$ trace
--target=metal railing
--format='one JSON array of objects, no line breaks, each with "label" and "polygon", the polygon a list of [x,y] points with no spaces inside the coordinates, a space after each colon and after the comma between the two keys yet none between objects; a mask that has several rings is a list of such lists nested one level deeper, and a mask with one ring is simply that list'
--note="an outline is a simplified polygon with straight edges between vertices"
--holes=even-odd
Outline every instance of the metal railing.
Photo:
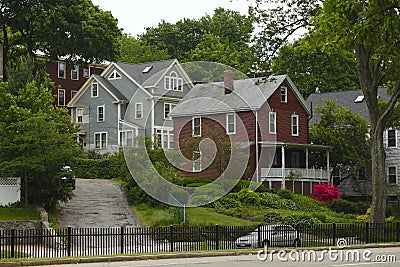
[{"label": "metal railing", "polygon": [[285,228],[269,233],[265,232],[270,226],[247,227],[233,226],[206,226],[202,227],[182,226],[131,228],[69,228],[52,231],[46,230],[0,230],[0,259],[15,258],[50,258],[74,256],[104,256],[108,255],[146,253],[230,250],[242,247],[249,247],[256,248],[266,245],[275,246],[282,245],[286,247],[298,246],[303,247],[314,247],[327,246],[336,247],[339,241],[348,245],[353,245],[373,243],[400,242],[400,223],[373,224],[367,223],[339,224],[318,224],[310,226],[298,226]]},{"label": "metal railing", "polygon": [[[291,168],[285,168],[285,178],[288,179],[295,174],[300,176],[296,179],[299,180],[315,180],[317,181],[322,180],[326,181],[329,180],[329,175],[327,171],[322,169],[318,169],[312,168],[313,169]],[[283,178],[283,173],[282,168],[261,168],[261,177],[264,178]]]}]

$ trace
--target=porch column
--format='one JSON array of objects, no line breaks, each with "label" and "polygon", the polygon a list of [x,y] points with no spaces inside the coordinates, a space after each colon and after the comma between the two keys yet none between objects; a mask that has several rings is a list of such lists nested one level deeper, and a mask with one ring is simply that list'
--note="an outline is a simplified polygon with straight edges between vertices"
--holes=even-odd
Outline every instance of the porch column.
[{"label": "porch column", "polygon": [[283,144],[281,148],[282,160],[282,178],[281,189],[285,189],[285,148]]},{"label": "porch column", "polygon": [[327,178],[329,182],[333,182],[334,181],[330,181],[330,151],[331,150],[327,149],[327,176],[328,176]]}]

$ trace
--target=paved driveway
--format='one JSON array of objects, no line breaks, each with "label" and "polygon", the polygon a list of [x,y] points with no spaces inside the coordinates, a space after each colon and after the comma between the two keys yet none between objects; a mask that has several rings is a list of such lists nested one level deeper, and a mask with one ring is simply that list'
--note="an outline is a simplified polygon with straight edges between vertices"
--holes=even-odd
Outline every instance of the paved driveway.
[{"label": "paved driveway", "polygon": [[61,206],[60,227],[88,228],[101,227],[122,227],[120,226],[134,227],[139,226],[139,221],[130,208],[126,200],[119,184],[110,180],[78,179],[76,181],[76,188],[74,191],[75,197],[66,203],[62,203]]}]

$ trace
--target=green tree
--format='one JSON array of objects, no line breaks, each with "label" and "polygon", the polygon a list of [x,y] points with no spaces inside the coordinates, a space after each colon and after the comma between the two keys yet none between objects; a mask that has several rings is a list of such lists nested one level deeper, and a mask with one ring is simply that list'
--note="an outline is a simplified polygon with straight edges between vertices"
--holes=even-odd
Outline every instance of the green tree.
[{"label": "green tree", "polygon": [[[11,83],[1,83],[0,90],[0,110],[2,114],[0,121],[0,172],[1,176],[12,176],[23,177],[23,200],[28,203],[38,204],[51,209],[59,200],[66,201],[72,196],[71,190],[61,185],[60,170],[65,165],[69,165],[72,159],[77,156],[80,150],[75,140],[75,134],[78,130],[69,117],[67,110],[53,107],[52,103],[54,98],[51,94],[53,85],[43,71],[32,75],[30,81],[15,81],[19,70],[26,69],[26,67],[17,68],[15,78],[11,70],[10,77]],[[28,64],[29,60],[21,60],[19,64]],[[10,87],[19,85],[18,88]]]},{"label": "green tree", "polygon": [[117,26],[117,20],[113,18],[110,12],[101,10],[98,6],[94,6],[90,0],[72,0],[67,2],[50,0],[20,1],[16,1],[0,0],[0,20],[2,31],[0,42],[4,47],[4,66],[9,65],[9,60],[18,57],[22,54],[29,54],[34,58],[36,50],[53,60],[63,56],[68,61],[82,63],[100,62],[104,60],[114,60],[119,51],[119,40],[121,35],[121,31]]},{"label": "green tree", "polygon": [[312,93],[318,88],[320,92],[331,92],[347,90],[355,90],[359,88],[356,67],[356,62],[353,53],[350,51],[342,50],[331,53],[324,52],[318,45],[318,43],[313,41],[312,37],[308,36],[293,42],[283,45],[279,50],[277,56],[272,59],[271,66],[273,74],[288,74],[297,86],[304,97],[308,97]]},{"label": "green tree", "polygon": [[310,141],[315,144],[332,146],[333,148],[330,154],[330,165],[332,168],[331,176],[338,171],[342,173],[342,178],[335,186],[344,180],[354,175],[358,171],[365,172],[368,164],[370,164],[370,147],[367,139],[368,129],[367,121],[361,116],[353,113],[348,109],[331,100],[326,100],[326,105],[316,107],[315,112],[319,119],[319,121],[312,124],[309,133]]},{"label": "green tree", "polygon": [[170,56],[183,62],[194,61],[213,61],[222,63],[236,68],[245,73],[249,73],[252,69],[256,59],[251,43],[251,37],[253,30],[253,20],[250,16],[242,15],[237,12],[228,10],[221,8],[217,8],[214,12],[213,16],[206,15],[198,20],[192,19],[183,19],[174,24],[163,22],[156,27],[147,28],[145,33],[139,37],[147,44],[156,47],[161,50],[166,49]]},{"label": "green tree", "polygon": [[[386,185],[385,154],[383,142],[383,133],[387,122],[394,110],[400,95],[400,81],[399,77],[400,63],[400,30],[400,19],[399,12],[400,4],[398,0],[367,1],[339,1],[329,0],[323,2],[323,7],[314,19],[317,31],[327,50],[334,49],[353,49],[357,64],[360,87],[363,92],[368,109],[370,120],[370,126],[372,165],[372,186],[373,190],[372,199],[371,222],[384,222],[386,207]],[[392,94],[385,109],[379,112],[378,88],[383,85],[387,74],[395,80],[386,84]]]},{"label": "green tree", "polygon": [[121,46],[120,55],[115,59],[118,61],[132,63],[139,63],[155,61],[169,59],[170,57],[165,49],[163,50],[158,50],[157,48],[144,44],[143,41],[137,39],[129,36],[125,34],[121,38]]},{"label": "green tree", "polygon": [[[357,64],[357,71],[360,87],[364,94],[370,118],[370,135],[372,163],[372,208],[370,222],[384,222],[386,206],[386,189],[385,156],[383,142],[383,133],[387,121],[392,114],[400,95],[399,65],[400,47],[400,31],[399,0],[367,1],[338,0],[310,1],[302,1],[282,0],[281,3],[286,5],[292,12],[285,13],[285,16],[281,16],[285,10],[281,5],[276,9],[277,13],[258,12],[259,22],[265,22],[259,43],[268,42],[267,36],[273,45],[273,49],[268,49],[264,51],[277,51],[284,40],[293,34],[293,30],[299,25],[304,26],[313,31],[322,45],[324,51],[331,52],[339,50],[353,51]],[[392,95],[386,107],[380,111],[377,94],[379,88],[386,81]],[[271,1],[258,0],[259,3]]]}]

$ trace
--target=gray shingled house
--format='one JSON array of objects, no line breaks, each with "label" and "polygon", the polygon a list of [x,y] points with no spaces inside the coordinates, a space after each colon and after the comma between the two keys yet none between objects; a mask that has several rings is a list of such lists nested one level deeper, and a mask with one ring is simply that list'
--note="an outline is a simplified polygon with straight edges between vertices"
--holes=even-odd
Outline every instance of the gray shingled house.
[{"label": "gray shingled house", "polygon": [[113,153],[118,151],[124,146],[133,146],[135,137],[139,135],[145,135],[160,143],[164,149],[173,149],[173,126],[172,121],[168,115],[176,105],[193,86],[191,81],[176,59],[137,64],[119,63],[112,63],[105,69],[101,75],[92,75],[82,87],[68,105],[71,110],[71,119],[81,127],[78,138],[84,148],[97,150],[101,153]]},{"label": "gray shingled house", "polygon": [[[398,193],[400,192],[400,180],[399,176],[400,166],[400,153],[399,132],[395,129],[387,129],[384,134],[384,143],[386,150],[386,169],[388,186],[387,188],[389,201],[396,201]],[[360,90],[356,90],[354,91],[333,92],[327,93],[315,93],[310,95],[306,102],[309,107],[314,107],[324,105],[326,104],[326,99],[334,100],[338,103],[349,109],[354,113],[357,113],[364,117],[369,122],[369,115],[362,91]],[[372,190],[372,184],[371,177],[358,177],[357,175],[340,183],[339,189],[343,196],[360,196],[364,195],[369,196]],[[378,97],[387,102],[391,98],[387,94],[385,88],[380,88],[378,92]],[[312,123],[317,121],[321,118],[316,114],[314,114],[310,122]],[[337,175],[334,179],[341,179]]]}]

